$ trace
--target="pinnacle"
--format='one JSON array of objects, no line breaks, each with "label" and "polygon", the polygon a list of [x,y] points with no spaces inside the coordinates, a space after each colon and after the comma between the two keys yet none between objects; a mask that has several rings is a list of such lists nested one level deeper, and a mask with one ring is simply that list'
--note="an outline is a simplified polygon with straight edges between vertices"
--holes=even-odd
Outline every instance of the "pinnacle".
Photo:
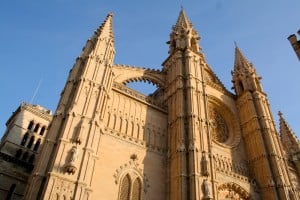
[{"label": "pinnacle", "polygon": [[107,16],[103,23],[101,25],[97,30],[95,33],[97,36],[98,37],[104,38],[108,37],[106,38],[111,38],[113,39],[114,37],[112,25],[113,24],[112,20],[113,14],[111,11]]},{"label": "pinnacle", "polygon": [[240,66],[249,65],[249,62],[248,61],[242,53],[240,49],[239,48],[235,42],[235,56],[234,67],[236,68],[240,68]]},{"label": "pinnacle", "polygon": [[280,134],[281,140],[287,140],[292,142],[296,145],[294,146],[299,146],[300,148],[298,139],[290,127],[287,122],[283,117],[282,111],[281,113],[280,111],[278,112],[279,118],[280,130]]},{"label": "pinnacle", "polygon": [[182,7],[177,20],[176,26],[181,26],[185,28],[189,28],[193,26],[192,25],[188,18],[187,17],[184,10],[183,9]]}]

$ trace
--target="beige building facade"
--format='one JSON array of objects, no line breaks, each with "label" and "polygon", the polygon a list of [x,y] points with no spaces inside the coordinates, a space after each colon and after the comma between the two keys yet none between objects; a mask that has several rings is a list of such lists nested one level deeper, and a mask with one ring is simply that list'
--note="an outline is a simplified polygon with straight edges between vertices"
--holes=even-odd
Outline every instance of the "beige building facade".
[{"label": "beige building facade", "polygon": [[33,105],[26,103],[22,103],[16,110],[8,120],[6,124],[7,128],[1,140],[0,147],[0,199],[22,199],[27,183],[29,177],[34,167],[36,159],[45,140],[45,137],[47,133],[48,126],[52,119],[52,112],[38,105]]},{"label": "beige building facade", "polygon": [[[266,94],[262,90],[260,79],[254,67],[244,56],[237,46],[235,50],[235,58],[232,74],[232,80],[235,93],[229,92],[223,85],[207,63],[199,45],[199,36],[182,9],[171,32],[169,43],[169,55],[163,63],[161,71],[135,67],[127,65],[117,65],[113,63],[115,53],[112,21],[113,15],[109,14],[103,23],[88,41],[69,74],[68,78],[42,147],[24,193],[24,199],[56,199],[151,200],[188,200],[213,199],[217,200],[234,199],[290,200],[299,199],[300,153],[299,141],[280,113],[280,133],[276,129]],[[127,87],[126,83],[143,80],[156,84],[158,88],[153,94],[146,96]]]}]

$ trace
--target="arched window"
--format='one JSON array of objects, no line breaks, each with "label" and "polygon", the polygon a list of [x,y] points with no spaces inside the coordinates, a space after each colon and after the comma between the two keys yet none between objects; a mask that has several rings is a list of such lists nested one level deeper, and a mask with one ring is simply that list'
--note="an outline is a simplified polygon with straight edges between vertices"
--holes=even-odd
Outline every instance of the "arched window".
[{"label": "arched window", "polygon": [[28,152],[25,152],[23,155],[22,160],[26,161],[28,157]]},{"label": "arched window", "polygon": [[131,183],[130,182],[130,178],[128,174],[123,178],[123,179],[121,183],[120,190],[120,196],[119,200],[130,200],[130,187]]},{"label": "arched window", "polygon": [[39,129],[40,125],[38,124],[37,123],[34,129],[35,130],[33,131],[37,133]]},{"label": "arched window", "polygon": [[34,142],[34,138],[35,139],[33,135],[30,139],[29,144],[28,142],[27,148],[29,148],[29,150],[32,146]]},{"label": "arched window", "polygon": [[32,154],[29,159],[29,163],[33,164],[33,163],[35,159],[35,155],[33,154]]},{"label": "arched window", "polygon": [[21,142],[21,145],[24,146],[25,146],[26,143],[28,139],[29,135],[28,131],[27,134],[26,132]]},{"label": "arched window", "polygon": [[44,125],[41,129],[40,134],[42,137],[44,133],[46,128]]},{"label": "arched window", "polygon": [[238,83],[239,89],[242,93],[244,91],[244,87],[242,82],[240,80]]},{"label": "arched window", "polygon": [[141,182],[139,178],[138,179],[137,177],[133,183],[132,192],[132,196],[131,200],[141,200],[141,194],[142,186]]},{"label": "arched window", "polygon": [[27,129],[29,130],[33,130],[32,129],[34,125],[34,121],[33,120],[31,121],[30,122]]},{"label": "arched window", "polygon": [[22,154],[22,150],[20,149],[18,149],[16,153],[16,158],[20,158]]},{"label": "arched window", "polygon": [[40,147],[41,139],[37,139],[39,140],[36,142],[33,150],[36,151],[38,151],[39,145]]},{"label": "arched window", "polygon": [[119,200],[141,200],[142,198],[142,183],[140,178],[138,177],[132,182],[130,177],[128,173],[122,180],[121,183],[120,187]]}]

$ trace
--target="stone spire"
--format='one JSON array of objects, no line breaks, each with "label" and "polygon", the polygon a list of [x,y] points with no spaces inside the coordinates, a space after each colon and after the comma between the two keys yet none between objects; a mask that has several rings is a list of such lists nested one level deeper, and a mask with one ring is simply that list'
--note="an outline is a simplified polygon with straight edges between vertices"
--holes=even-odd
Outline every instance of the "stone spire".
[{"label": "stone spire", "polygon": [[235,48],[235,54],[234,67],[235,69],[239,69],[243,67],[245,68],[249,68],[250,66],[250,64],[241,51],[237,45]]},{"label": "stone spire", "polygon": [[239,48],[236,45],[235,50],[234,70],[232,73],[232,81],[234,85],[234,89],[235,89],[237,95],[241,94],[245,91],[249,91],[253,92],[254,91],[261,91],[262,93],[262,87],[260,81],[261,77],[257,76],[256,70],[253,66],[245,57]]},{"label": "stone spire", "polygon": [[181,9],[176,24],[173,26],[172,31],[170,35],[170,39],[171,40],[166,43],[170,45],[169,53],[171,54],[175,52],[177,50],[184,50],[188,49],[196,53],[200,53],[200,48],[198,42],[200,38],[198,35],[197,31],[193,28],[192,24],[187,17],[183,9]]},{"label": "stone spire", "polygon": [[[96,54],[100,55],[102,53],[100,48],[97,48],[101,42],[101,41],[105,41],[106,44],[110,46],[114,49],[114,42],[113,23],[112,21],[113,15],[112,13],[109,13],[104,21],[94,33],[92,37],[88,40],[81,54],[81,57],[84,57],[92,53],[92,54]],[[102,49],[102,51],[105,51],[105,49]]]},{"label": "stone spire", "polygon": [[189,29],[187,28],[192,28],[192,24],[186,15],[184,10],[182,8],[181,10],[178,17],[177,22],[175,26],[179,26]]},{"label": "stone spire", "polygon": [[279,110],[278,114],[279,116],[280,134],[280,138],[283,146],[285,150],[288,154],[292,154],[300,151],[300,144],[298,139],[288,124],[284,118],[282,113]]}]

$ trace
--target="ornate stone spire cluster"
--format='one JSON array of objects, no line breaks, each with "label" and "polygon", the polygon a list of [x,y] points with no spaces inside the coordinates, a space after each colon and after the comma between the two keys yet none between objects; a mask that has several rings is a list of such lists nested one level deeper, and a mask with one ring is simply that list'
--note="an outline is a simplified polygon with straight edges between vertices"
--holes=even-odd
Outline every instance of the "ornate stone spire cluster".
[{"label": "ornate stone spire cluster", "polygon": [[236,93],[238,95],[242,94],[245,91],[253,91],[257,90],[262,92],[262,87],[260,82],[261,78],[257,75],[256,70],[253,66],[245,57],[239,48],[236,45],[235,50],[234,71],[232,71],[232,82],[233,82]]},{"label": "ornate stone spire cluster", "polygon": [[187,17],[183,9],[182,9],[177,20],[176,25],[173,26],[173,30],[171,34],[170,35],[170,40],[171,41],[167,42],[170,46],[169,53],[171,54],[178,50],[190,49],[191,50],[198,53],[200,50],[199,43],[198,45],[198,40],[200,40],[200,38],[198,35],[197,31],[193,28],[192,24]]}]

